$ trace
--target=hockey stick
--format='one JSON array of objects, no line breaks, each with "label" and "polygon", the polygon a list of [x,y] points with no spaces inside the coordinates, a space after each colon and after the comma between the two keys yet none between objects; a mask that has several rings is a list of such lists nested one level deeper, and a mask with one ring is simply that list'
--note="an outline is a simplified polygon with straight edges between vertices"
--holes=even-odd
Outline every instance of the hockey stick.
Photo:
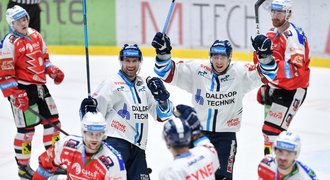
[{"label": "hockey stick", "polygon": [[258,12],[260,5],[266,0],[258,0],[255,4],[255,11],[256,25],[256,30],[257,34],[260,34],[259,19],[259,10]]},{"label": "hockey stick", "polygon": [[168,14],[163,28],[162,33],[165,34],[167,29],[168,25],[169,22],[174,8],[175,2],[175,0],[172,0],[172,1]]},{"label": "hockey stick", "polygon": [[89,62],[89,56],[88,43],[88,39],[87,22],[87,15],[86,17],[87,11],[86,4],[86,0],[83,0],[83,14],[84,20],[83,18],[84,22],[84,31],[85,47],[86,61],[86,65],[87,81],[88,97],[91,98],[90,79],[90,75]]},{"label": "hockey stick", "polygon": [[46,118],[37,112],[35,111],[30,107],[28,107],[28,110],[38,117],[42,120],[46,121],[46,122],[57,130],[61,132],[65,135],[67,136],[70,135],[59,127],[55,125],[55,124],[51,122]]}]

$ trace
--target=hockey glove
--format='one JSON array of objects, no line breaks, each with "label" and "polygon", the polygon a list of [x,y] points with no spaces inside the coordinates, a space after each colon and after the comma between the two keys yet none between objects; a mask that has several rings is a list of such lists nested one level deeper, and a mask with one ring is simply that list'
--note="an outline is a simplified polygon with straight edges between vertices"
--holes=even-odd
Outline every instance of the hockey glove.
[{"label": "hockey glove", "polygon": [[272,56],[273,51],[272,48],[272,44],[271,40],[266,37],[267,36],[262,35],[258,35],[253,39],[251,36],[252,45],[256,52],[258,56],[259,60],[260,63],[264,64],[268,64],[273,62],[274,60]]},{"label": "hockey glove", "polygon": [[80,118],[82,119],[84,115],[88,112],[96,112],[96,110],[98,103],[96,99],[92,98],[86,98],[81,102],[80,111],[79,109]]},{"label": "hockey glove", "polygon": [[181,104],[176,106],[176,113],[174,113],[176,117],[180,118],[181,120],[186,121],[189,125],[192,131],[192,135],[196,135],[200,133],[201,133],[202,127],[198,118],[197,115],[196,111],[192,107],[185,105],[184,105]]},{"label": "hockey glove", "polygon": [[12,91],[14,92],[12,93],[14,94],[10,95],[10,100],[14,107],[21,109],[22,111],[26,111],[28,109],[29,105],[29,100],[27,94],[25,90],[17,89]]},{"label": "hockey glove", "polygon": [[262,105],[264,105],[265,101],[265,95],[267,86],[266,85],[262,85],[258,90],[257,95],[257,101]]},{"label": "hockey glove", "polygon": [[156,101],[167,101],[167,100],[170,96],[170,94],[166,89],[164,85],[162,80],[160,78],[154,77],[153,78],[149,77],[146,80],[147,85],[149,89],[154,97]]},{"label": "hockey glove", "polygon": [[172,48],[171,46],[170,39],[167,35],[160,32],[157,32],[153,39],[152,44],[152,46],[156,49],[157,57],[161,60],[167,60],[171,58],[171,52]]},{"label": "hockey glove", "polygon": [[48,67],[47,66],[46,73],[47,74],[53,79],[54,79],[54,83],[58,85],[59,84],[63,81],[64,77],[64,73],[56,66],[52,65]]}]

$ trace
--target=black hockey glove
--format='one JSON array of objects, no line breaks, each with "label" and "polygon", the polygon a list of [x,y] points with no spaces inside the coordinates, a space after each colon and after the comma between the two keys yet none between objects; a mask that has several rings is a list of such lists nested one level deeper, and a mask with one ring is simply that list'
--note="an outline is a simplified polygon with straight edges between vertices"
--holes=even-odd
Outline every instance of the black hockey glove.
[{"label": "black hockey glove", "polygon": [[98,103],[96,99],[92,98],[86,98],[81,102],[80,111],[79,109],[80,118],[82,119],[84,115],[88,112],[96,112],[96,110]]},{"label": "black hockey glove", "polygon": [[170,39],[167,35],[160,32],[157,32],[153,39],[152,44],[152,46],[156,49],[157,57],[161,60],[166,60],[170,58],[171,56],[171,52],[172,48],[171,46]]},{"label": "black hockey glove", "polygon": [[272,56],[273,51],[272,48],[272,43],[270,39],[269,39],[264,35],[258,35],[253,39],[251,36],[252,45],[256,52],[258,56],[260,63],[267,64],[271,63],[274,60]]},{"label": "black hockey glove", "polygon": [[164,85],[162,80],[160,78],[154,77],[153,78],[149,77],[146,80],[147,85],[150,90],[156,101],[167,101],[167,100],[170,96],[170,94],[166,89]]},{"label": "black hockey glove", "polygon": [[189,125],[192,131],[192,135],[196,135],[201,133],[202,127],[196,113],[195,109],[189,106],[180,104],[181,105],[177,105],[176,108],[177,112],[174,113],[176,117],[180,118],[181,120],[186,121]]}]

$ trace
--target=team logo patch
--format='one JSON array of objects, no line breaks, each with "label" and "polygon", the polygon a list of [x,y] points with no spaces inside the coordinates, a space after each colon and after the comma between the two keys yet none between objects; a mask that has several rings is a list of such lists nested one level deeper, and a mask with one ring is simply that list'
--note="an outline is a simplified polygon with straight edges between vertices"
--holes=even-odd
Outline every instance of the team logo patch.
[{"label": "team logo patch", "polygon": [[67,147],[72,148],[76,148],[76,147],[79,143],[79,141],[72,139],[70,139],[64,143],[64,146]]},{"label": "team logo patch", "polygon": [[100,160],[106,167],[108,169],[114,165],[114,163],[112,159],[108,156],[102,156],[98,158],[100,159]]},{"label": "team logo patch", "polygon": [[22,154],[25,155],[30,155],[31,153],[31,142],[24,142],[26,143],[22,143]]},{"label": "team logo patch", "polygon": [[118,111],[117,114],[123,118],[127,120],[130,120],[130,114],[128,110],[127,109],[127,105],[125,102],[123,108]]}]

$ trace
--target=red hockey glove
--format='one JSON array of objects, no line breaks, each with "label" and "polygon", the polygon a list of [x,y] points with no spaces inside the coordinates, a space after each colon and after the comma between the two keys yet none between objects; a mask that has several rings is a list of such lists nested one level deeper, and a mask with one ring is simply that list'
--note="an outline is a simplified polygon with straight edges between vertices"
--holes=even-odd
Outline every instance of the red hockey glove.
[{"label": "red hockey glove", "polygon": [[263,85],[258,89],[257,96],[257,101],[262,105],[264,105],[265,101],[265,97],[266,87],[267,86]]},{"label": "red hockey glove", "polygon": [[25,90],[15,89],[17,90],[13,90],[13,94],[11,96],[10,94],[10,99],[13,105],[17,108],[21,109],[22,111],[26,111],[28,109],[29,105],[29,100],[27,94]]},{"label": "red hockey glove", "polygon": [[49,66],[46,70],[46,74],[48,74],[53,80],[54,78],[54,82],[55,84],[59,84],[63,81],[64,77],[64,74],[57,66],[51,65],[53,66]]},{"label": "red hockey glove", "polygon": [[57,166],[53,163],[53,162],[55,155],[54,151],[54,147],[53,146],[49,148],[39,156],[38,161],[39,159],[39,166],[51,172],[53,172],[59,167]]}]

